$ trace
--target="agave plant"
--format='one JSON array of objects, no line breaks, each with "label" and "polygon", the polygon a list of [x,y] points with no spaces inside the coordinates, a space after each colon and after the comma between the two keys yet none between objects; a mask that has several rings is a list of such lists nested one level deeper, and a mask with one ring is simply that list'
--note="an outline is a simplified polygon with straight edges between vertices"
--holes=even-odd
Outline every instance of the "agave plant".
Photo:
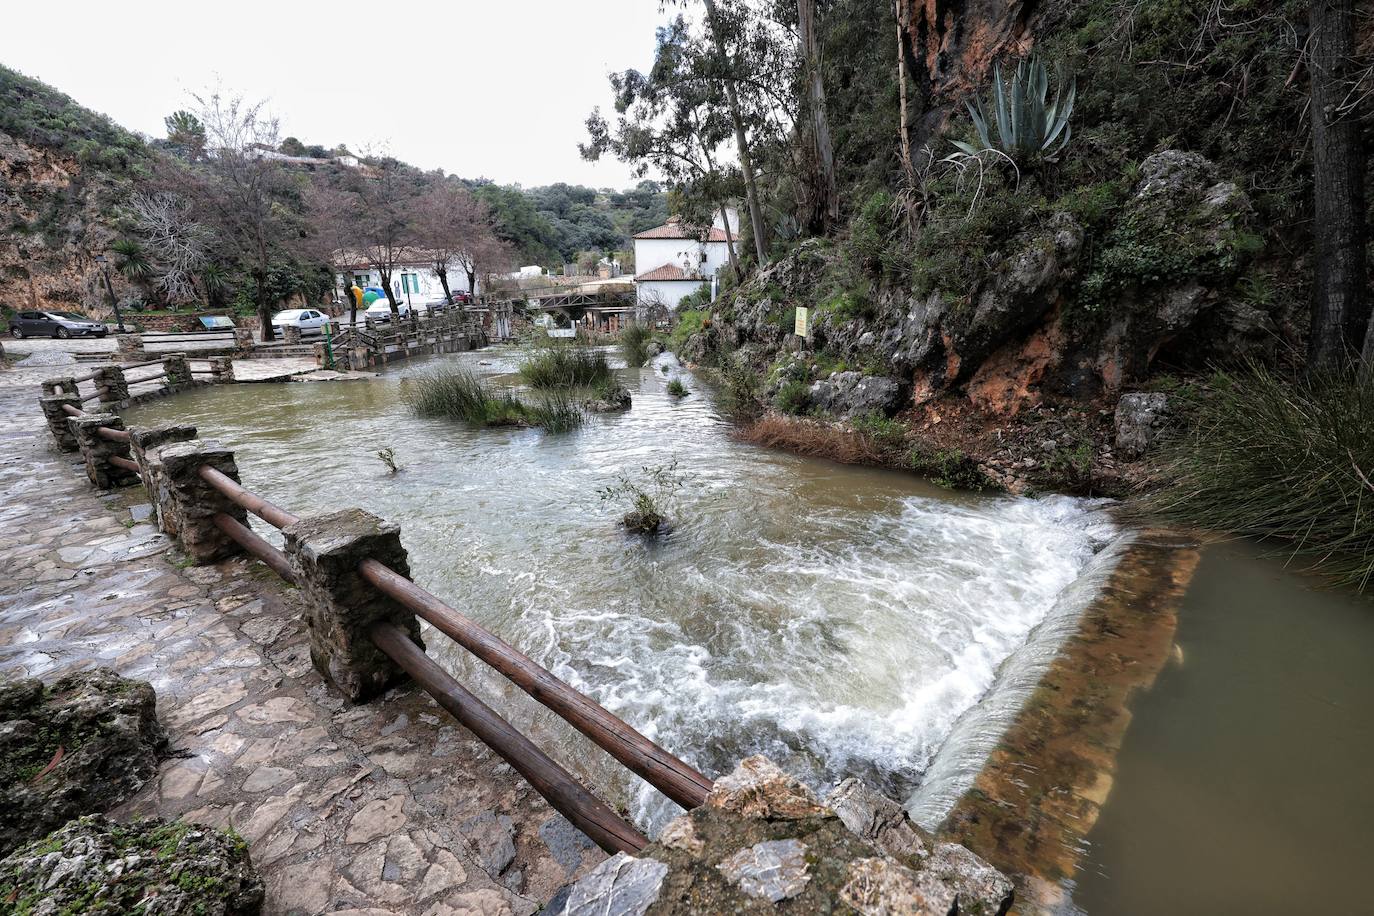
[{"label": "agave plant", "polygon": [[[1004,85],[1000,63],[994,70],[992,109],[995,118],[989,119],[981,98],[966,104],[978,134],[982,149],[961,141],[953,141],[960,150],[972,156],[989,149],[998,151],[1020,162],[1053,156],[1067,144],[1071,135],[1070,119],[1076,95],[1076,80],[1070,78],[1066,92],[1062,72],[1057,80],[1058,87],[1052,104],[1047,105],[1049,82],[1047,70],[1043,62],[1033,59],[1020,61],[1009,84]],[[990,123],[995,123],[996,141],[990,131]]]}]

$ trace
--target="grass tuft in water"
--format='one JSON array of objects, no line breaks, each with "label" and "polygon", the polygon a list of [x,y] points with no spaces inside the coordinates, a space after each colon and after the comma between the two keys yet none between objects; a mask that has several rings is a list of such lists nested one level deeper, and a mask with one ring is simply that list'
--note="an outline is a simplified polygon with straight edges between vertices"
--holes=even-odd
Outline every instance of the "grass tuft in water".
[{"label": "grass tuft in water", "polygon": [[529,354],[519,371],[524,382],[533,388],[542,389],[582,387],[593,387],[612,377],[613,373],[604,353],[587,346],[561,344],[537,349]]},{"label": "grass tuft in water", "polygon": [[648,350],[648,344],[653,338],[653,333],[647,326],[639,324],[631,324],[622,331],[618,341],[621,354],[628,366],[633,367],[642,366],[649,357]]},{"label": "grass tuft in water", "polygon": [[669,395],[675,398],[680,398],[685,397],[691,392],[680,379],[673,379],[667,386],[666,390]]},{"label": "grass tuft in water", "polygon": [[1187,430],[1166,446],[1162,455],[1165,487],[1144,505],[1178,522],[1233,533],[1286,541],[1285,552],[1336,582],[1366,592],[1374,581],[1374,384],[1351,376],[1318,375],[1293,378],[1253,364],[1238,371],[1217,373],[1206,386],[1176,395],[1190,419]]},{"label": "grass tuft in water", "polygon": [[581,410],[565,392],[545,392],[536,404],[529,405],[520,400],[512,390],[494,386],[467,370],[451,367],[440,367],[412,377],[403,388],[402,400],[420,417],[456,419],[477,427],[514,426],[539,426],[551,432],[562,432],[580,427],[584,418]]}]

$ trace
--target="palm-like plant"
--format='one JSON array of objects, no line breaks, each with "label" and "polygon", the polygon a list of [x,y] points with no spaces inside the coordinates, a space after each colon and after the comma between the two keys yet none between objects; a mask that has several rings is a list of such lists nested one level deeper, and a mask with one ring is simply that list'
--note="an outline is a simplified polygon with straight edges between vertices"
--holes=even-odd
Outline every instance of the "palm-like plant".
[{"label": "palm-like plant", "polygon": [[[1070,78],[1066,92],[1062,72],[1058,75],[1056,92],[1052,103],[1047,105],[1049,80],[1044,62],[1032,59],[1020,61],[1009,84],[1004,85],[1000,63],[994,69],[992,109],[994,117],[990,119],[981,99],[966,104],[981,143],[981,149],[963,141],[953,141],[960,150],[974,157],[984,150],[995,150],[1023,164],[1033,160],[1052,157],[1068,143],[1071,136],[1070,120],[1076,95],[1076,79]],[[990,131],[990,125],[995,125],[996,141]]]},{"label": "palm-like plant", "polygon": [[137,240],[127,237],[116,240],[110,247],[115,256],[115,268],[129,281],[137,285],[148,285],[155,276],[155,270],[151,261],[143,247]]}]

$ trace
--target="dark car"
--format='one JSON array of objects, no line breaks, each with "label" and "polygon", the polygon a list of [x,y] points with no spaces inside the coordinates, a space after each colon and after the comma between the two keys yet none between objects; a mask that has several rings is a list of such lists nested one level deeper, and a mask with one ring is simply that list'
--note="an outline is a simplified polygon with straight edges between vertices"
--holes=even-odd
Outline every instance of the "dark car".
[{"label": "dark car", "polygon": [[14,338],[21,339],[25,337],[48,336],[63,338],[90,336],[102,338],[108,334],[107,325],[72,312],[55,312],[23,311],[15,313],[9,323],[9,330]]}]

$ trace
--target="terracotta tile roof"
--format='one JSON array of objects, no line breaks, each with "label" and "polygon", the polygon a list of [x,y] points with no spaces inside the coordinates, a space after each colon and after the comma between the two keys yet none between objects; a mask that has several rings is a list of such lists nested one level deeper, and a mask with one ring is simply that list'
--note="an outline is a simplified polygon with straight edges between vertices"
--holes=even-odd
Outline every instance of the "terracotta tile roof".
[{"label": "terracotta tile roof", "polygon": [[[700,240],[703,231],[702,227],[691,226],[682,223],[678,217],[671,217],[666,224],[638,233],[632,237],[636,239],[685,239]],[[727,242],[727,237],[724,229],[712,226],[707,236],[707,240],[711,242]]]},{"label": "terracotta tile roof", "polygon": [[671,264],[664,264],[652,270],[635,276],[635,282],[648,281],[684,281],[688,280],[699,281],[704,281],[705,278],[698,276],[690,276],[679,266]]}]

